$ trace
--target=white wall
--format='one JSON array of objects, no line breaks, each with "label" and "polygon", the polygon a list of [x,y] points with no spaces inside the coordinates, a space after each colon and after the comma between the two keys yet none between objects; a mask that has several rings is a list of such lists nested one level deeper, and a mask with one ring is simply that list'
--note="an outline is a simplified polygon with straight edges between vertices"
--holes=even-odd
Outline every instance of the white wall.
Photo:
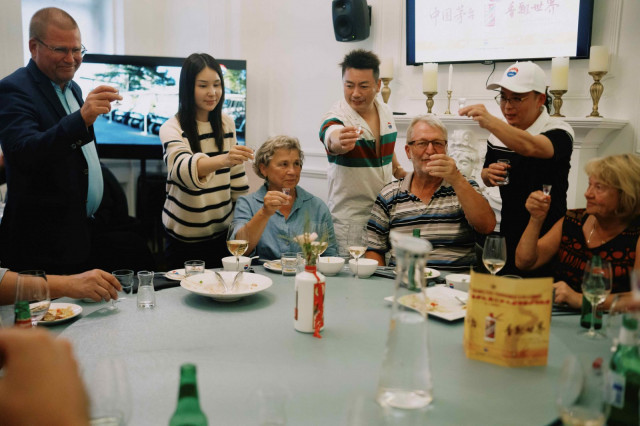
[{"label": "white wall", "polygon": [[19,67],[23,65],[22,52],[23,52],[21,14],[21,4],[20,0],[3,0],[0,16],[0,76],[3,77],[9,74]]},{"label": "white wall", "polygon": [[[321,115],[342,95],[339,63],[346,52],[354,48],[372,49],[382,57],[393,57],[395,61],[395,77],[390,85],[392,92],[389,103],[393,110],[405,112],[410,116],[426,112],[425,98],[421,91],[421,68],[405,65],[404,0],[369,0],[373,13],[370,39],[361,42],[341,43],[334,40],[331,16],[331,1],[324,0],[113,0],[115,54],[184,56],[197,51],[205,51],[219,58],[248,60],[247,140],[257,144],[272,135],[284,133],[300,137],[307,158],[302,185],[320,196],[326,197],[325,169],[327,163],[318,136]],[[596,0],[593,44],[606,44],[612,51],[610,73],[602,80],[605,87],[599,111],[604,117],[628,120],[629,124],[624,129],[614,132],[597,150],[600,155],[636,150],[640,120],[640,86],[637,82],[640,57],[636,52],[640,33],[640,3],[636,0]],[[477,64],[455,64],[452,107],[461,95],[471,102],[483,102],[499,113],[492,98],[494,94],[484,88],[493,67]],[[591,100],[588,89],[593,80],[587,73],[588,60],[572,60],[570,66],[570,80],[562,112],[569,117],[584,117],[591,112]],[[3,0],[2,29],[19,22],[18,0]],[[2,55],[13,58],[16,54],[17,38],[5,35],[0,41]],[[441,115],[446,107],[446,93],[442,89],[436,97],[434,111]],[[439,88],[446,88],[447,66],[440,66]],[[0,71],[6,74],[22,62],[17,60],[6,66],[3,59]],[[498,78],[508,64],[498,62],[493,78]],[[550,74],[550,61],[540,61],[540,65]],[[398,146],[396,152],[404,159],[404,147]],[[130,162],[115,162],[129,168]],[[149,168],[161,170],[160,163]]]}]

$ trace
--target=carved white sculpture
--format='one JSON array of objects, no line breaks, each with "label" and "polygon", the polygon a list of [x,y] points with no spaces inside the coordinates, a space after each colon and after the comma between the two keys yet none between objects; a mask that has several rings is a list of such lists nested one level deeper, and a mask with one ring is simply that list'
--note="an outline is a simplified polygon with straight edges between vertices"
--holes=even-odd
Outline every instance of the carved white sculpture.
[{"label": "carved white sculpture", "polygon": [[497,222],[496,231],[499,231],[501,214],[501,199],[498,187],[487,187],[482,180],[480,176],[486,153],[486,143],[479,143],[473,131],[456,129],[449,135],[448,148],[448,155],[454,159],[460,172],[469,179],[476,181],[482,190],[483,194],[488,201],[495,213]]},{"label": "carved white sculpture", "polygon": [[[448,144],[448,155],[454,159],[460,172],[468,178],[478,181],[479,173],[482,164],[480,161],[481,156],[479,152],[474,132],[467,130],[455,130],[450,134]],[[482,153],[483,158],[485,153]]]}]

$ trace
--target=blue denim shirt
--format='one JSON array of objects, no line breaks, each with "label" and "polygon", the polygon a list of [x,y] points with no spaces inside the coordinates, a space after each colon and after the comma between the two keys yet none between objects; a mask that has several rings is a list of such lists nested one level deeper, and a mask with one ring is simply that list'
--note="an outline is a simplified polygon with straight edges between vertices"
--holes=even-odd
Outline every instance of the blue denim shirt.
[{"label": "blue denim shirt", "polygon": [[[338,252],[331,216],[327,206],[320,198],[314,196],[297,185],[296,192],[297,196],[288,219],[278,210],[270,217],[266,227],[252,255],[257,255],[262,259],[274,260],[280,258],[282,252],[297,252],[301,250],[300,246],[292,241],[293,237],[302,233],[307,219],[312,223],[323,223],[327,225],[329,245],[323,256],[337,256]],[[252,219],[255,214],[262,208],[267,190],[267,183],[256,192],[239,198],[235,206],[233,224],[236,230],[239,229]]]}]

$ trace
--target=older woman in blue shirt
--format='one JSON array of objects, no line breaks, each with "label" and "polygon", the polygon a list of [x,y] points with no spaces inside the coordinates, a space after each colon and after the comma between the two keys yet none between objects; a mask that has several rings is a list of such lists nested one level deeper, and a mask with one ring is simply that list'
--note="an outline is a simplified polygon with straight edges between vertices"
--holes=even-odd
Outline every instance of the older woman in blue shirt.
[{"label": "older woman in blue shirt", "polygon": [[292,237],[301,234],[308,223],[315,231],[318,225],[324,225],[327,233],[328,248],[323,255],[328,256],[337,255],[337,248],[331,216],[327,206],[323,201],[298,186],[304,157],[297,139],[289,136],[275,136],[266,141],[255,154],[255,161],[253,167],[256,173],[265,180],[264,186],[254,193],[239,198],[235,206],[233,226],[236,230],[236,237],[249,240],[247,253],[254,253],[265,259],[279,259],[282,252],[296,252],[300,250],[298,244],[292,241]]}]

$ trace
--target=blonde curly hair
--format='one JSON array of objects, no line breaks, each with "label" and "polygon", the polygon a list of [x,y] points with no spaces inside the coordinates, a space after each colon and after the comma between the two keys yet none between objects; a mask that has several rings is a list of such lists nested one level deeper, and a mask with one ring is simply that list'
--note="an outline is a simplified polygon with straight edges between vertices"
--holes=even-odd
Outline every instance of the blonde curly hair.
[{"label": "blonde curly hair", "polygon": [[640,157],[633,154],[622,154],[593,159],[586,164],[585,169],[588,176],[596,178],[600,180],[605,184],[617,189],[620,194],[620,200],[616,212],[621,218],[626,219],[632,218],[640,213]]}]

